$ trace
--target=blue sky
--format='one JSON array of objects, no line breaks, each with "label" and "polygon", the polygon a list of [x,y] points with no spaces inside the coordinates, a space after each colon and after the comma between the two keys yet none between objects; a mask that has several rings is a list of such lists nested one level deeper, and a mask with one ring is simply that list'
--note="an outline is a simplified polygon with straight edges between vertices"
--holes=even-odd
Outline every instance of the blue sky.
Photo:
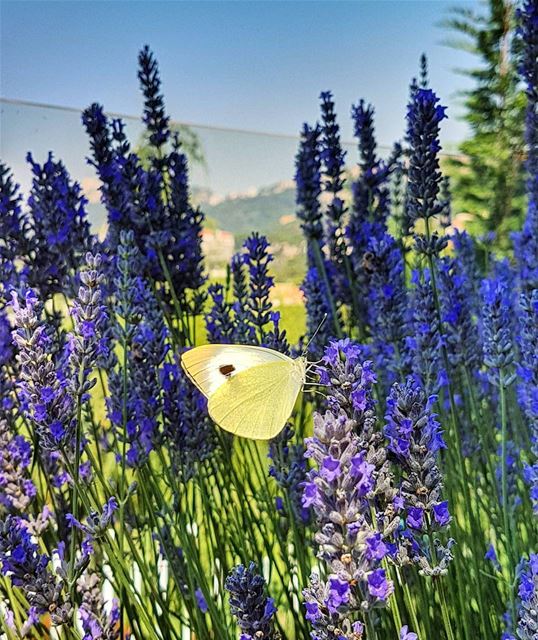
[{"label": "blue sky", "polygon": [[[137,52],[147,42],[159,60],[168,111],[174,119],[185,122],[296,135],[304,121],[317,119],[319,91],[331,88],[335,96],[344,138],[351,141],[350,104],[363,97],[375,105],[378,142],[388,145],[403,135],[409,79],[417,73],[420,54],[424,51],[429,56],[431,84],[448,108],[449,120],[443,123],[442,140],[448,149],[465,136],[465,125],[458,121],[457,91],[468,82],[452,70],[473,63],[469,55],[440,45],[446,34],[438,25],[453,4],[478,7],[480,3],[457,0],[344,1],[262,2],[58,1],[1,0],[0,94],[4,97],[82,108],[94,101],[102,102],[108,111],[137,115],[143,108],[136,75]],[[88,148],[77,114],[56,115],[3,108],[1,157],[21,171],[25,185],[24,153],[31,148],[39,158],[50,148],[66,161],[76,177],[82,180]],[[210,158],[229,158],[228,167],[217,166],[217,160],[201,182],[220,191],[256,187],[266,174],[268,182],[292,177],[294,141],[262,146],[257,155],[254,141],[250,141],[252,152],[245,160],[245,141],[227,139],[228,150],[211,132],[205,132]]]},{"label": "blue sky", "polygon": [[[454,2],[432,1],[279,2],[137,2],[133,1],[39,2],[2,1],[1,90],[2,96],[80,107],[99,99],[109,110],[137,114],[142,104],[137,90],[136,57],[139,47],[148,42],[159,59],[169,111],[176,120],[294,134],[303,120],[317,117],[317,96],[322,89],[333,89],[342,115],[346,117],[351,103],[361,96],[376,104],[381,142],[390,142],[399,135],[409,80],[416,71],[418,59],[423,50],[429,55],[432,84],[455,116],[455,93],[464,80],[452,72],[453,66],[469,64],[468,56],[440,46],[444,31],[435,26]],[[454,121],[445,125],[445,140],[461,139],[464,128]]]}]

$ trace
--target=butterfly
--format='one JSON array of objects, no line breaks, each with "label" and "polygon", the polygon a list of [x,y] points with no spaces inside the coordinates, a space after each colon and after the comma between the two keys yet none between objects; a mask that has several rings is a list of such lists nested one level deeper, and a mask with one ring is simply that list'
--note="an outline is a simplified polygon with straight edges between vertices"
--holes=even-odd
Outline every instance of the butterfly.
[{"label": "butterfly", "polygon": [[224,344],[211,344],[192,348],[181,355],[181,363],[186,374],[208,400],[208,413],[215,423],[223,429],[236,435],[257,440],[273,439],[284,427],[292,412],[297,398],[305,383],[308,365],[305,355],[294,359],[273,349],[256,346]]}]

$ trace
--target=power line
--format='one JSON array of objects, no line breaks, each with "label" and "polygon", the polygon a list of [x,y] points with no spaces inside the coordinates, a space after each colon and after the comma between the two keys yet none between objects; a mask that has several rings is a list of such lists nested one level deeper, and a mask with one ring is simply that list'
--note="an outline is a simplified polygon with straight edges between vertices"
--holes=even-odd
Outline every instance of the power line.
[{"label": "power line", "polygon": [[[248,135],[272,138],[299,142],[300,137],[296,135],[226,127],[214,125],[202,124],[184,121],[171,120],[169,122],[173,125],[223,133],[233,133],[241,135]],[[71,113],[81,114],[84,109],[75,107],[56,105],[27,100],[8,98],[0,96],[0,104],[5,104],[22,107],[38,108]],[[134,115],[116,112],[107,112],[108,117],[121,118],[125,120],[140,123],[140,118]],[[467,158],[464,154],[441,152],[440,157],[463,159]],[[390,152],[393,146],[384,144],[378,144],[378,149]],[[341,141],[344,146],[356,146],[356,141]]]}]

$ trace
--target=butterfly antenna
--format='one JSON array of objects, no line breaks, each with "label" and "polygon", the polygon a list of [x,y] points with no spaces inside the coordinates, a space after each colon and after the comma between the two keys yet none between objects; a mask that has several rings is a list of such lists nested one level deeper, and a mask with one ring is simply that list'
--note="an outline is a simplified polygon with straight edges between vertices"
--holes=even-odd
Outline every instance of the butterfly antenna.
[{"label": "butterfly antenna", "polygon": [[320,330],[329,315],[326,312],[323,317],[312,335],[308,341],[305,347],[304,347],[302,355],[305,356],[307,353],[309,347],[312,342]]}]

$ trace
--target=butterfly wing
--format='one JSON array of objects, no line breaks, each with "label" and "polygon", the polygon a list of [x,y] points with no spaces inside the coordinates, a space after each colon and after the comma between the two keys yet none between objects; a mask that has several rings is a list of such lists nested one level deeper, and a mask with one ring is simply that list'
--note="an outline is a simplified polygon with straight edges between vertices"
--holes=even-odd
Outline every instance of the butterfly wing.
[{"label": "butterfly wing", "polygon": [[221,428],[236,435],[258,440],[267,440],[276,436],[284,427],[293,410],[298,395],[304,383],[304,370],[299,363],[288,358],[288,362],[281,360],[254,366],[231,376],[209,397],[208,410],[211,417]]},{"label": "butterfly wing", "polygon": [[[284,362],[293,363],[293,360],[286,355],[272,349],[248,345],[216,344],[209,344],[193,348],[181,354],[181,365],[189,377],[202,393],[208,398],[225,382],[236,375],[254,366],[275,362]],[[228,371],[230,367],[234,368],[228,375],[222,371]]]}]

